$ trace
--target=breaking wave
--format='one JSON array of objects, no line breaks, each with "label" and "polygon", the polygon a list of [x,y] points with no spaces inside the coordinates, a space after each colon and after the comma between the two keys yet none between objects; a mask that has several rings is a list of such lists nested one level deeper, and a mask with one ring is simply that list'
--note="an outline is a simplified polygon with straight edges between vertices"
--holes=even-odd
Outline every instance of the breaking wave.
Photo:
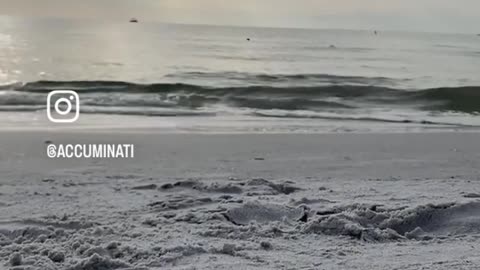
[{"label": "breaking wave", "polygon": [[[218,87],[176,83],[165,83],[143,84],[119,81],[39,81],[22,84],[18,83],[0,86],[0,111],[23,111],[45,109],[46,94],[53,90],[68,89],[77,91],[81,97],[82,110],[87,113],[129,114],[159,116],[164,115],[209,115],[225,112],[225,107],[228,113],[268,117],[330,118],[341,120],[369,120],[409,123],[413,122],[427,124],[437,122],[423,119],[378,117],[378,115],[367,115],[372,111],[380,111],[391,110],[424,112],[433,115],[437,113],[452,112],[475,115],[480,111],[480,86],[446,87],[423,89],[406,89],[376,85],[387,85],[389,78],[344,77],[340,76],[306,74],[302,75],[259,75],[255,77],[270,86],[256,85]],[[313,86],[302,86],[297,84],[277,86],[272,82],[294,80],[323,81]],[[208,76],[203,73],[196,76]]]}]

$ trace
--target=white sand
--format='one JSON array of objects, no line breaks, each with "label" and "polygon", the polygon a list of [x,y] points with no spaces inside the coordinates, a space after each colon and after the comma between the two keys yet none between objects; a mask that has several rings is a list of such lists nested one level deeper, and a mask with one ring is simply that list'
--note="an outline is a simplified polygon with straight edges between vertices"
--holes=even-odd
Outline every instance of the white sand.
[{"label": "white sand", "polygon": [[[44,131],[16,132],[0,132],[0,269],[70,269],[74,270],[109,269],[452,269],[478,269],[480,265],[480,178],[480,144],[476,133],[291,135],[217,135],[125,133],[52,133]],[[50,160],[45,156],[46,139],[56,143],[135,143],[135,160]]]}]

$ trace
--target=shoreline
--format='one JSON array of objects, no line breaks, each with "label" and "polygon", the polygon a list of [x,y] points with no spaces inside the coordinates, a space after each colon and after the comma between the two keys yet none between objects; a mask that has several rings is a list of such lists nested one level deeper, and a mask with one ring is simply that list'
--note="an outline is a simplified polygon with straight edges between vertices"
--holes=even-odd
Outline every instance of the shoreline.
[{"label": "shoreline", "polygon": [[344,120],[340,121],[325,119],[293,118],[260,117],[252,116],[192,116],[152,117],[121,115],[102,115],[82,114],[79,120],[74,123],[62,124],[51,123],[47,118],[45,112],[20,112],[16,113],[6,112],[0,112],[0,119],[1,132],[35,132],[88,133],[129,133],[140,134],[144,133],[167,134],[350,134],[360,134],[439,133],[457,132],[462,133],[472,133],[480,132],[480,126],[430,124],[412,123],[394,123],[371,121]]}]

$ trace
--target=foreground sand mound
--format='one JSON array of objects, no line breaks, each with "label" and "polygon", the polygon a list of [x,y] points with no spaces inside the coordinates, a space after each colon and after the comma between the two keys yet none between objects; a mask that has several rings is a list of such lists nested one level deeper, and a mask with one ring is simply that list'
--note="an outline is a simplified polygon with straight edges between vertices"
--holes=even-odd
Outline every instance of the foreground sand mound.
[{"label": "foreground sand mound", "polygon": [[427,240],[440,236],[449,236],[454,237],[469,234],[480,234],[480,202],[472,202],[464,204],[445,204],[435,205],[431,204],[399,210],[395,209],[383,209],[378,206],[372,205],[356,204],[336,207],[322,211],[308,210],[304,207],[293,208],[281,205],[250,202],[229,210],[224,215],[228,221],[236,225],[265,224],[276,222],[300,226],[294,226],[298,233],[311,233],[344,236],[348,236],[370,242],[377,242],[406,239]]},{"label": "foreground sand mound", "polygon": [[274,182],[259,178],[246,181],[240,181],[232,183],[206,183],[195,180],[180,181],[175,183],[168,183],[161,186],[159,190],[166,191],[177,191],[183,189],[188,189],[206,193],[242,194],[243,193],[248,196],[265,195],[278,195],[282,194],[289,195],[302,189],[293,185],[294,183],[290,181]]},{"label": "foreground sand mound", "polygon": [[382,241],[408,238],[424,240],[437,236],[453,236],[467,234],[475,234],[480,233],[480,202],[473,202],[465,204],[447,204],[435,205],[431,204],[403,210],[395,210],[381,209],[375,206],[357,205],[335,208],[328,211],[318,212],[319,217],[315,217],[304,226],[303,231],[307,233],[319,233],[331,235],[345,235],[368,241]]}]

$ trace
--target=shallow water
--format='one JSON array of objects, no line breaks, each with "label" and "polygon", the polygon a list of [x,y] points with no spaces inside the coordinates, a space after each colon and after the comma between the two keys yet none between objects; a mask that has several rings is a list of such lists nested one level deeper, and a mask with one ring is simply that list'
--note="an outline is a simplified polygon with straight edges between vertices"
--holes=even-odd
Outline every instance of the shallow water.
[{"label": "shallow water", "polygon": [[385,32],[334,30],[278,29],[158,24],[150,23],[130,24],[126,22],[76,21],[53,19],[25,19],[0,16],[0,111],[44,111],[47,91],[58,89],[74,89],[80,93],[83,113],[98,114],[124,114],[154,116],[219,116],[232,115],[241,117],[309,118],[313,121],[358,121],[394,123],[447,124],[462,126],[479,126],[480,121],[476,115],[480,108],[474,101],[478,97],[480,82],[480,39],[475,35]]}]

